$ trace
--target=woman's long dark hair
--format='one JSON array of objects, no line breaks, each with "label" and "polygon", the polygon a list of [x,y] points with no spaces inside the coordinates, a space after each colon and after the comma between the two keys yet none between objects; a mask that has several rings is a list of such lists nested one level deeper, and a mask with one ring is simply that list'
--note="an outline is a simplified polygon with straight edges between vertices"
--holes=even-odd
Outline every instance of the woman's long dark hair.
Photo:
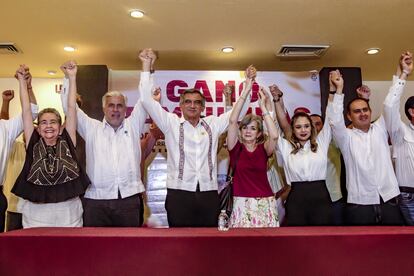
[{"label": "woman's long dark hair", "polygon": [[296,154],[303,146],[300,143],[298,138],[295,136],[294,131],[294,126],[298,118],[302,117],[307,118],[310,124],[311,128],[311,134],[309,140],[310,140],[311,148],[312,152],[316,152],[318,147],[316,140],[317,135],[317,131],[315,127],[313,126],[311,118],[307,113],[299,112],[292,117],[290,125],[291,127],[291,132],[288,138],[288,140],[291,144],[293,147],[292,154]]}]

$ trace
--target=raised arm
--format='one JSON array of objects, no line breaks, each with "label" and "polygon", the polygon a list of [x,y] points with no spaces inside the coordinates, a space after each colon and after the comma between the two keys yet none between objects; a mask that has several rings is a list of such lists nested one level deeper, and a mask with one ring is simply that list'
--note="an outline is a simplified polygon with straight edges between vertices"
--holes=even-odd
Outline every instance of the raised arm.
[{"label": "raised arm", "polygon": [[66,112],[65,127],[74,145],[76,146],[76,140],[77,118],[76,96],[77,94],[76,78],[77,72],[77,65],[75,61],[67,61],[60,67],[62,71],[67,77],[69,81],[69,88],[67,100],[67,107]]},{"label": "raised arm", "polygon": [[140,98],[143,106],[153,120],[161,130],[162,132],[166,133],[170,127],[169,118],[172,114],[162,108],[162,107],[152,96],[153,84],[153,80],[151,74],[151,69],[154,65],[154,61],[156,60],[156,56],[152,49],[143,49],[139,54],[139,58],[142,64],[142,71],[140,79],[139,89],[141,96]]},{"label": "raised arm", "polygon": [[[30,72],[30,70],[28,66],[25,66],[25,78],[27,90],[28,91],[29,101],[31,105],[32,111],[31,109],[32,115],[32,120],[34,120],[37,118],[38,110],[37,102],[32,85],[32,76]],[[15,76],[16,80],[18,78],[16,72]]]},{"label": "raised arm", "polygon": [[[141,157],[141,162],[145,162],[146,159],[151,152],[155,145],[158,139],[163,139],[163,134],[156,124],[153,121],[149,128],[149,131],[145,137],[141,139],[141,144],[140,142],[142,154]],[[154,92],[153,96],[154,100],[158,102],[159,103],[161,99],[161,88],[157,87]]]},{"label": "raised arm", "polygon": [[347,130],[344,120],[343,113],[344,105],[344,100],[343,89],[344,81],[341,74],[339,70],[335,70],[330,72],[329,79],[330,83],[334,86],[335,92],[333,99],[331,111],[327,110],[326,117],[330,124],[332,128],[334,137],[336,141],[339,146],[343,145],[348,137]]},{"label": "raised arm", "polygon": [[[26,67],[25,77],[27,88],[29,98],[29,102],[36,105],[37,103],[32,86],[32,77],[28,67]],[[33,119],[35,119],[34,117]]]},{"label": "raised arm", "polygon": [[[77,130],[83,139],[86,139],[88,131],[95,128],[96,126],[101,124],[101,121],[91,118],[78,106],[76,106],[76,124]],[[61,68],[61,69],[65,74],[63,81],[63,85],[61,93],[60,92],[62,107],[66,117],[67,116],[68,110],[69,93],[70,85],[69,75],[67,73],[65,69]],[[81,97],[78,94],[77,97]],[[75,89],[76,91],[76,86]]]},{"label": "raised arm", "polygon": [[[336,71],[331,71],[329,77],[330,86],[330,90],[334,91],[336,95],[343,95],[344,80],[339,70],[334,70]],[[332,93],[330,93],[330,97],[328,99],[329,101],[333,101]]]},{"label": "raised arm", "polygon": [[279,135],[275,124],[269,110],[269,106],[270,98],[268,92],[262,87],[260,87],[259,94],[259,105],[261,109],[264,123],[268,131],[268,139],[264,142],[264,147],[269,157],[273,152],[276,146],[277,140]]},{"label": "raised arm", "polygon": [[367,100],[369,100],[371,95],[371,91],[369,87],[366,85],[362,85],[356,89],[357,95],[360,98]]},{"label": "raised arm", "polygon": [[272,94],[273,98],[274,107],[276,115],[276,118],[279,125],[285,136],[286,137],[288,137],[291,131],[291,129],[290,125],[288,121],[287,115],[283,100],[283,93],[276,84],[272,84],[274,85],[269,86],[270,92]]},{"label": "raised arm", "polygon": [[34,129],[31,109],[28,92],[26,78],[26,71],[28,71],[28,67],[25,65],[20,65],[16,72],[16,78],[18,79],[19,85],[19,92],[22,110],[23,125],[24,129],[24,134],[26,142],[26,146],[27,146],[29,142]]},{"label": "raised arm", "polygon": [[[231,93],[235,92],[234,86],[226,85],[224,90],[226,107],[225,108],[226,112],[218,116],[217,124],[219,133],[223,134],[223,133],[227,132],[231,115],[233,108],[231,104]],[[244,101],[244,103],[239,114],[238,121],[242,120],[246,114],[249,108],[251,101],[251,93],[243,94],[243,91],[245,87],[245,83],[243,83],[243,88],[242,92],[239,97]],[[253,84],[257,73],[256,68],[250,65],[245,72],[246,79],[251,79]],[[231,90],[227,90],[227,86],[229,89]]]},{"label": "raised arm", "polygon": [[397,74],[398,74],[400,80],[407,80],[408,76],[411,75],[411,74],[413,70],[413,55],[412,53],[407,51],[408,52],[403,53],[401,58],[400,59],[400,71],[397,70]]},{"label": "raised arm", "polygon": [[[225,105],[224,108],[225,112],[227,112],[231,110],[232,108],[232,95],[235,91],[235,86],[228,83],[227,82],[223,90],[224,100]],[[219,137],[217,151],[217,155],[221,150],[224,146],[225,146],[227,138],[227,132],[223,132]]]},{"label": "raised arm", "polygon": [[225,108],[224,106],[225,112],[226,112],[232,109],[232,95],[235,91],[235,86],[228,83],[227,82],[223,90],[223,93],[225,101]]},{"label": "raised arm", "polygon": [[411,75],[413,68],[412,54],[409,52],[404,52],[401,56],[399,60],[399,64],[396,77],[399,79],[394,80],[392,85],[389,90],[389,92],[385,99],[384,104],[384,118],[386,125],[388,133],[389,132],[392,142],[395,143],[400,142],[403,137],[403,126],[404,124],[401,119],[400,111],[400,103],[406,81],[409,75]]},{"label": "raised arm", "polygon": [[233,149],[237,142],[238,138],[238,119],[248,95],[251,93],[253,81],[254,81],[252,75],[249,75],[249,67],[246,71],[246,79],[244,83],[242,92],[240,96],[233,107],[230,115],[229,120],[227,139],[227,146],[229,151]]},{"label": "raised arm", "polygon": [[337,70],[330,73],[329,84],[329,89],[328,102],[326,107],[325,116],[325,121],[322,130],[318,134],[318,139],[322,142],[326,143],[328,146],[332,139],[332,133],[329,119],[332,115],[334,107],[333,100],[334,102],[334,96],[337,93],[342,94],[343,92],[344,82],[342,76],[338,70]]},{"label": "raised arm", "polygon": [[14,90],[6,90],[2,92],[2,103],[1,110],[0,119],[7,120],[10,118],[9,115],[9,105],[10,101],[14,98]]}]

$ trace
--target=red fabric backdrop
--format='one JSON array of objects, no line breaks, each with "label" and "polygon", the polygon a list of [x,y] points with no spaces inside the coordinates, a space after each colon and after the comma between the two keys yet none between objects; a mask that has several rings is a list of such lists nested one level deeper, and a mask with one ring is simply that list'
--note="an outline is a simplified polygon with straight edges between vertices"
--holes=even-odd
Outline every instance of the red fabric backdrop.
[{"label": "red fabric backdrop", "polygon": [[275,229],[231,229],[227,232],[219,232],[215,229],[199,228],[168,229],[132,228],[82,228],[76,229],[44,228],[21,230],[0,234],[0,275],[229,275],[408,275],[412,275],[414,270],[414,227],[287,227]]}]

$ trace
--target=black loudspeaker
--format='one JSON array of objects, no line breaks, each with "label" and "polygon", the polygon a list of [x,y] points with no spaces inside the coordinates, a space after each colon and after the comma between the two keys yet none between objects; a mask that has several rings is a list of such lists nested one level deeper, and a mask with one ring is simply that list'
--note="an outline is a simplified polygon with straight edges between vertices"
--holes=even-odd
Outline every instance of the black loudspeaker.
[{"label": "black loudspeaker", "polygon": [[[329,94],[329,72],[338,69],[341,73],[344,79],[344,111],[345,124],[347,125],[351,122],[347,119],[346,112],[346,107],[349,102],[357,96],[356,89],[362,85],[362,80],[361,69],[358,67],[323,67],[319,74],[320,85],[321,95],[321,114],[325,119],[325,112],[328,100]],[[343,197],[346,201],[347,197],[346,180],[346,169],[344,163],[342,155],[341,158],[341,190]]]},{"label": "black loudspeaker", "polygon": [[78,92],[82,97],[83,102],[81,109],[89,116],[98,120],[103,120],[102,100],[102,96],[108,91],[108,69],[106,65],[78,65],[77,82],[77,88]]},{"label": "black loudspeaker", "polygon": [[357,67],[323,67],[319,73],[320,86],[321,94],[321,113],[324,118],[325,116],[325,112],[329,94],[329,72],[333,71],[338,69],[341,73],[344,79],[344,92],[343,90],[345,96],[344,101],[344,110],[345,122],[347,126],[350,122],[346,116],[346,107],[349,102],[353,99],[357,97],[356,89],[362,85],[362,81],[361,68]]},{"label": "black loudspeaker", "polygon": [[[101,121],[104,115],[102,108],[102,97],[108,90],[108,69],[106,65],[78,65],[77,82],[77,88],[78,94],[80,94],[82,98],[82,104],[81,109],[90,117]],[[77,156],[81,166],[84,168],[86,167],[85,142],[78,134],[77,137],[77,144],[76,148]]]}]

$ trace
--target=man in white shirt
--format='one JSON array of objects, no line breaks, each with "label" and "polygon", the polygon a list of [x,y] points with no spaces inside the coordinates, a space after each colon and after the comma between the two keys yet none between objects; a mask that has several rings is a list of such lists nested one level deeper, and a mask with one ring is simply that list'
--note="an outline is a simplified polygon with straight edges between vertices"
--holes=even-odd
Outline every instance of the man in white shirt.
[{"label": "man in white shirt", "polygon": [[[346,193],[347,192],[342,190],[341,181],[341,173],[346,173],[341,170],[341,153],[339,149],[334,140],[332,140],[329,147],[328,154],[327,175],[326,182],[329,193],[331,198],[332,204],[333,224],[338,226],[345,224],[345,211],[346,201],[342,192]],[[367,85],[362,85],[356,89],[357,95],[359,98],[363,98],[369,101],[370,95],[370,89]],[[324,119],[320,115],[316,114],[311,115],[312,122],[319,133],[324,123]],[[330,81],[330,92],[329,97],[333,97],[335,93],[336,89],[334,85]]]},{"label": "man in white shirt", "polygon": [[[7,209],[7,200],[3,193],[3,184],[5,173],[6,175],[5,168],[6,169],[10,151],[15,140],[20,135],[23,130],[23,122],[22,117],[23,116],[19,115],[14,117],[9,120],[0,120],[0,232],[4,232],[5,220],[5,213]],[[31,84],[31,77],[28,66],[26,69],[26,73],[25,75],[26,83],[32,110],[33,118],[37,117],[38,108]],[[7,107],[9,101],[13,98],[14,94],[8,90],[8,93],[2,93],[3,105],[7,103]]]},{"label": "man in white shirt", "polygon": [[330,73],[330,80],[337,89],[334,98],[333,109],[329,116],[335,140],[341,151],[345,162],[348,197],[347,215],[347,223],[351,225],[402,225],[403,221],[401,213],[396,203],[396,198],[399,194],[398,184],[393,170],[388,143],[388,135],[384,119],[381,117],[371,124],[371,109],[366,99],[358,98],[351,101],[347,107],[347,116],[353,125],[353,129],[347,129],[344,122],[343,111],[343,79],[341,73],[337,70]]},{"label": "man in white shirt", "polygon": [[205,108],[205,98],[200,91],[193,89],[186,90],[180,97],[180,106],[182,113],[182,117],[164,110],[152,97],[151,92],[153,84],[150,74],[151,67],[157,57],[151,49],[146,49],[139,54],[143,68],[140,80],[140,89],[143,106],[164,134],[168,154],[167,161],[167,196],[165,205],[167,212],[169,227],[208,227],[217,226],[217,220],[219,212],[219,204],[217,180],[217,149],[219,137],[226,130],[229,123],[230,111],[219,116],[209,116],[201,119],[201,114]]},{"label": "man in white shirt", "polygon": [[[84,226],[99,227],[103,226],[126,227],[132,227],[141,226],[143,222],[143,209],[142,194],[145,189],[141,179],[140,167],[141,157],[141,151],[139,141],[147,115],[141,106],[141,101],[137,102],[130,116],[126,119],[126,97],[121,93],[116,91],[106,92],[102,99],[104,117],[103,122],[93,119],[86,115],[81,109],[77,107],[78,132],[85,141],[86,155],[86,171],[91,181],[83,200],[83,218]],[[68,88],[72,80],[65,78],[63,91],[61,95],[62,105],[66,112],[67,106]],[[65,64],[62,69],[66,73]]]},{"label": "man in white shirt", "polygon": [[[21,130],[17,123],[21,123],[21,117],[17,116],[14,120],[5,121],[9,119],[9,103],[14,97],[14,90],[7,90],[2,92],[2,103],[0,119],[0,139],[1,143],[0,147],[0,161],[1,159],[0,168],[0,232],[4,232],[5,220],[5,213],[8,207],[7,200],[3,192],[3,184],[5,173],[6,163],[8,159],[9,153],[12,145],[7,142],[14,142]],[[16,135],[8,136],[7,133],[9,131],[13,132],[14,130],[19,133]]]},{"label": "man in white shirt", "polygon": [[412,74],[413,66],[412,53],[406,52],[401,55],[397,69],[397,73],[393,78],[393,82],[388,94],[384,102],[384,118],[389,130],[391,141],[393,145],[393,155],[395,159],[395,170],[401,194],[398,199],[400,208],[407,225],[414,225],[414,96],[409,97],[405,104],[405,113],[410,123],[405,125],[401,120],[400,109],[400,103],[406,82],[407,77]]}]

